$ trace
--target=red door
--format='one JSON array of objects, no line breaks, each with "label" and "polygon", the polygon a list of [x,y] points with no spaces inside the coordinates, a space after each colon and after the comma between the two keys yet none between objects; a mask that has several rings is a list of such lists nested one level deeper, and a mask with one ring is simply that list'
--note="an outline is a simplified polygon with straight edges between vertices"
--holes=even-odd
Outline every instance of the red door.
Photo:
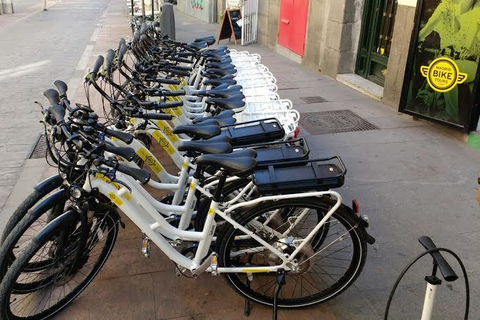
[{"label": "red door", "polygon": [[304,55],[305,45],[305,39],[307,23],[309,0],[281,0],[280,17],[279,23],[278,42],[281,45],[302,56]]}]

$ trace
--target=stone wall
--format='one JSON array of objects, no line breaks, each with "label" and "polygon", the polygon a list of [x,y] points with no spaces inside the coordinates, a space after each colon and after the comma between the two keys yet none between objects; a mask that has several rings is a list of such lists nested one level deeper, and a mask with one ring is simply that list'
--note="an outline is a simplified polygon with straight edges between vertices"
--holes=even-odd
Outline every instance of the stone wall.
[{"label": "stone wall", "polygon": [[[302,64],[320,71],[325,74],[334,77],[339,73],[354,72],[355,62],[361,25],[361,19],[363,4],[363,0],[310,0],[307,24],[305,52],[304,57],[299,57]],[[281,0],[260,1],[259,10],[259,42],[275,50],[277,46],[278,34],[278,26]]]},{"label": "stone wall", "polygon": [[395,25],[393,35],[392,45],[390,53],[384,87],[384,93],[382,101],[384,103],[395,108],[398,108],[400,100],[403,84],[408,55],[411,39],[412,32],[414,25],[414,20],[416,8],[412,6],[408,6],[398,5],[395,20]]},{"label": "stone wall", "polygon": [[218,0],[177,0],[177,9],[200,20],[211,23],[217,22],[218,15],[217,12],[217,4]]}]

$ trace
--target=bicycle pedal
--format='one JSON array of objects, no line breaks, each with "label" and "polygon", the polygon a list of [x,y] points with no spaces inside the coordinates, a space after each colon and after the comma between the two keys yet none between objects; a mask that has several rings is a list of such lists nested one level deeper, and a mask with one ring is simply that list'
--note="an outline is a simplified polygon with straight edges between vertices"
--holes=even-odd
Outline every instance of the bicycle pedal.
[{"label": "bicycle pedal", "polygon": [[142,252],[143,254],[147,259],[150,255],[151,246],[150,243],[150,239],[146,236],[144,236],[142,242]]}]

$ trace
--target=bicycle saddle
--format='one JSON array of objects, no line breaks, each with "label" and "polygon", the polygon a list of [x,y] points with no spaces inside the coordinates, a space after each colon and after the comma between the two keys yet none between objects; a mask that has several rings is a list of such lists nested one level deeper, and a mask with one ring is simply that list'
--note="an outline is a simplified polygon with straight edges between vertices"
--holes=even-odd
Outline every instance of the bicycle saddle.
[{"label": "bicycle saddle", "polygon": [[178,147],[178,151],[192,152],[204,154],[219,154],[228,153],[232,152],[233,148],[229,143],[230,139],[228,136],[218,136],[208,140],[192,141],[183,141]]},{"label": "bicycle saddle", "polygon": [[237,73],[237,71],[235,68],[231,69],[221,69],[213,68],[209,68],[202,71],[202,76],[212,79],[220,78],[227,75],[233,75]]},{"label": "bicycle saddle", "polygon": [[193,49],[198,51],[200,50],[208,47],[208,44],[204,42],[191,42],[186,45]]},{"label": "bicycle saddle", "polygon": [[237,151],[227,154],[213,154],[203,155],[197,158],[197,166],[205,166],[209,165],[219,169],[223,168],[228,175],[234,175],[238,176],[247,175],[251,173],[255,169],[257,165],[257,161],[255,160],[256,152],[250,149],[243,150]]},{"label": "bicycle saddle", "polygon": [[232,75],[228,75],[218,79],[208,79],[203,82],[205,85],[209,86],[216,87],[222,84],[231,85],[236,85],[236,80],[234,80]]},{"label": "bicycle saddle", "polygon": [[195,140],[207,138],[207,139],[215,136],[219,135],[221,131],[220,127],[217,121],[217,124],[206,123],[202,123],[189,125],[180,125],[174,128],[173,131],[174,134],[185,134]]},{"label": "bicycle saddle", "polygon": [[215,40],[214,36],[209,36],[205,37],[193,39],[195,40],[192,42],[205,42],[209,45],[213,45],[214,44],[216,40]]},{"label": "bicycle saddle", "polygon": [[237,120],[232,116],[236,113],[234,111],[230,110],[225,110],[221,112],[218,115],[209,117],[197,117],[193,119],[193,123],[202,123],[207,120],[214,119],[219,120],[219,122],[226,119],[230,119],[231,118]]},{"label": "bicycle saddle", "polygon": [[233,64],[227,61],[217,62],[215,62],[211,61],[213,62],[208,62],[204,65],[208,68],[215,68],[224,70],[227,69],[234,69],[235,67]]},{"label": "bicycle saddle", "polygon": [[[238,95],[235,95],[228,98],[208,98],[206,99],[206,103],[215,105],[216,106],[222,109],[230,110],[237,109],[241,108],[245,106],[245,102],[242,100],[246,97],[242,94]],[[236,110],[237,113],[241,110]]]},{"label": "bicycle saddle", "polygon": [[228,86],[225,84],[223,84],[207,91],[206,90],[206,95],[216,97],[227,98],[232,95],[238,94],[242,94],[241,90],[243,86],[239,85]]},{"label": "bicycle saddle", "polygon": [[209,57],[206,59],[206,63],[218,62],[223,63],[232,63],[233,60],[232,60],[230,56],[226,55],[225,56],[221,56],[220,58]]}]

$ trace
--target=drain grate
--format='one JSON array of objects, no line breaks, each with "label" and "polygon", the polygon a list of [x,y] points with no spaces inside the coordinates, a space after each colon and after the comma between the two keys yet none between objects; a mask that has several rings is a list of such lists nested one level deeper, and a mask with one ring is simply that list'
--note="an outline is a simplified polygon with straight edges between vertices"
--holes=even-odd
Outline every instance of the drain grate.
[{"label": "drain grate", "polygon": [[328,102],[327,100],[320,96],[314,96],[310,97],[301,97],[300,99],[304,101],[306,104],[310,104],[319,103]]},{"label": "drain grate", "polygon": [[41,134],[35,144],[32,150],[28,159],[36,159],[45,158],[46,154],[46,148],[47,148],[44,134]]},{"label": "drain grate", "polygon": [[300,121],[300,125],[312,135],[346,132],[350,132],[372,130],[378,130],[379,128],[359,116],[350,110],[335,110],[333,111],[327,111],[308,113],[302,113]]}]

